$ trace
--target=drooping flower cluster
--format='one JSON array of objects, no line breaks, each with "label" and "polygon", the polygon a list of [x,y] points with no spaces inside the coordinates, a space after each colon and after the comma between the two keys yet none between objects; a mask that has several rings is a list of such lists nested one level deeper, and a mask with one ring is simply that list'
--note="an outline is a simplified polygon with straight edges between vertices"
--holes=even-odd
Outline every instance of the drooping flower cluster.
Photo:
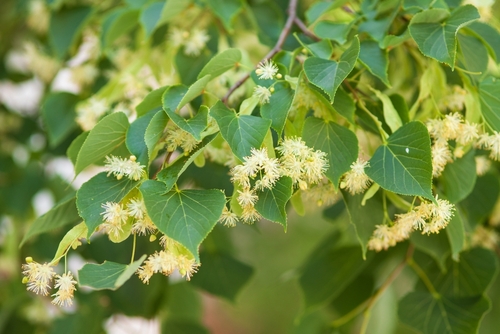
[{"label": "drooping flower cluster", "polygon": [[165,247],[165,249],[150,255],[138,269],[136,273],[145,284],[149,284],[149,281],[153,274],[158,273],[168,276],[172,274],[176,270],[189,281],[195,272],[196,273],[200,264],[196,263],[194,257],[181,245],[177,242],[165,236],[160,239],[161,244]]},{"label": "drooping flower cluster", "polygon": [[135,156],[130,156],[129,159],[122,158],[115,156],[111,155],[105,157],[105,169],[108,173],[108,177],[111,173],[119,180],[125,176],[132,180],[137,181],[141,179],[145,175],[144,166],[137,162]]},{"label": "drooping flower cluster", "polygon": [[170,122],[167,127],[165,142],[166,143],[167,151],[172,152],[176,150],[179,146],[183,149],[185,154],[187,154],[193,150],[201,142],[198,141],[189,133],[176,126],[174,123]]},{"label": "drooping flower cluster", "polygon": [[52,295],[54,298],[51,303],[60,306],[71,306],[73,301],[76,281],[74,280],[71,272],[64,273],[63,275],[58,275],[56,274],[52,265],[47,263],[41,264],[36,262],[30,257],[28,257],[25,264],[22,265],[23,274],[24,276],[23,281],[27,286],[27,290],[37,294],[47,296],[52,288],[53,280],[55,276],[55,284],[54,288],[58,289],[56,293]]},{"label": "drooping flower cluster", "polygon": [[369,166],[369,161],[364,161],[359,158],[354,162],[350,166],[351,170],[344,174],[343,179],[340,186],[343,189],[347,189],[351,195],[362,193],[366,190],[372,181],[365,172],[364,169]]},{"label": "drooping flower cluster", "polygon": [[[464,153],[464,147],[472,143],[479,138],[479,125],[465,121],[459,113],[445,115],[444,119],[432,119],[427,122],[427,126],[429,133],[433,140],[433,144],[431,150],[432,156],[433,176],[436,177],[440,176],[444,169],[446,164],[453,161],[453,157],[458,158],[462,157]],[[448,143],[449,140],[455,140],[457,144],[453,154]]]},{"label": "drooping flower cluster", "polygon": [[493,131],[493,134],[490,135],[486,134],[482,134],[479,139],[477,144],[478,146],[479,147],[490,151],[489,157],[493,160],[498,161],[500,161],[500,133],[496,131]]},{"label": "drooping flower cluster", "polygon": [[175,47],[184,46],[184,54],[188,56],[198,56],[205,47],[207,42],[210,38],[205,30],[198,29],[194,29],[189,32],[189,31],[182,30],[174,28],[170,35],[170,39]]},{"label": "drooping flower cluster", "polygon": [[396,221],[390,226],[385,224],[377,225],[375,230],[368,243],[368,248],[377,251],[386,250],[400,242],[409,238],[411,233],[416,230],[420,230],[424,234],[438,233],[447,226],[453,215],[455,210],[454,205],[446,200],[440,199],[436,197],[437,204],[430,202],[423,202],[412,210],[406,213],[396,215]]},{"label": "drooping flower cluster", "polygon": [[124,231],[124,227],[131,217],[134,221],[134,222],[130,231],[132,234],[145,235],[154,233],[157,229],[146,212],[145,205],[142,199],[138,198],[133,198],[128,201],[125,208],[123,204],[112,202],[103,203],[101,206],[104,210],[101,214],[104,222],[99,226],[100,230],[107,234],[113,238],[118,238]]}]

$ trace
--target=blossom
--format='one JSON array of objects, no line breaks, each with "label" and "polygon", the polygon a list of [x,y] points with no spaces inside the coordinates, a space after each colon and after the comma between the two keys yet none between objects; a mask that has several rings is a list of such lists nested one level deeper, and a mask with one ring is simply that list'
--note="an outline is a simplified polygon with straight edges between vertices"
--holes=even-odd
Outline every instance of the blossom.
[{"label": "blossom", "polygon": [[364,161],[358,158],[354,163],[350,165],[351,170],[344,174],[343,182],[341,184],[341,188],[345,188],[353,195],[364,192],[367,189],[371,182],[371,180],[365,172],[364,169],[369,166],[369,161]]},{"label": "blossom", "polygon": [[110,156],[106,156],[105,161],[105,169],[108,173],[108,177],[111,173],[119,180],[125,176],[132,180],[137,181],[145,174],[144,168],[145,166],[136,161],[136,157],[131,155],[129,159],[123,159],[112,155]]},{"label": "blossom", "polygon": [[139,219],[133,224],[131,229],[131,233],[141,235],[145,235],[153,233],[157,230],[156,226],[148,216],[144,216],[146,217]]},{"label": "blossom", "polygon": [[440,176],[444,169],[447,163],[453,161],[452,157],[452,153],[446,141],[436,141],[431,148],[432,160],[433,174],[434,178]]},{"label": "blossom", "polygon": [[132,198],[127,204],[127,208],[128,214],[129,215],[137,219],[143,219],[145,215],[145,205],[143,200],[141,199]]},{"label": "blossom", "polygon": [[276,75],[278,72],[278,68],[274,62],[271,60],[267,59],[258,64],[256,71],[254,72],[258,75],[259,79],[273,79]]},{"label": "blossom", "polygon": [[187,281],[189,281],[193,275],[195,273],[196,273],[200,265],[196,263],[195,259],[189,257],[185,255],[181,255],[177,257],[177,264],[179,272],[181,276],[185,277]]},{"label": "blossom", "polygon": [[479,138],[479,133],[478,124],[474,123],[470,123],[469,121],[464,121],[466,122],[462,124],[458,134],[456,138],[458,143],[462,144],[463,145],[470,143]]},{"label": "blossom", "polygon": [[476,167],[476,173],[479,177],[480,176],[484,175],[488,171],[491,166],[491,161],[484,156],[477,156],[475,157]]},{"label": "blossom", "polygon": [[239,194],[237,198],[238,202],[243,208],[251,206],[252,208],[258,199],[258,197],[253,190],[249,189],[244,189],[246,190],[238,190],[238,194]]},{"label": "blossom", "polygon": [[396,240],[394,230],[393,228],[387,225],[383,224],[384,225],[376,225],[376,229],[374,230],[373,234],[368,243],[368,249],[374,250],[378,252],[382,250],[386,250],[390,247],[396,245]]},{"label": "blossom", "polygon": [[254,88],[253,95],[259,99],[259,102],[261,105],[269,102],[271,96],[271,92],[268,88],[258,85]]},{"label": "blossom", "polygon": [[72,304],[74,292],[76,290],[75,285],[77,282],[74,280],[71,271],[62,275],[57,275],[56,278],[55,288],[59,289],[53,296],[55,297],[52,301],[53,304],[60,306],[71,306]]},{"label": "blossom", "polygon": [[122,227],[126,222],[128,218],[128,212],[124,209],[122,204],[117,203],[113,202],[106,202],[100,206],[105,209],[101,214],[103,217],[104,223],[100,225],[101,229],[105,231],[109,235],[113,235],[117,238],[123,230]]},{"label": "blossom", "polygon": [[41,295],[48,295],[51,288],[52,280],[55,275],[54,269],[51,265],[46,263],[42,264],[36,262],[29,256],[26,260],[26,264],[23,264],[22,267],[24,277],[23,282],[27,284],[27,290],[35,293]]},{"label": "blossom", "polygon": [[238,222],[238,218],[237,215],[232,212],[225,206],[222,212],[221,216],[218,221],[225,226],[230,227],[235,227],[237,222]]},{"label": "blossom", "polygon": [[191,134],[183,130],[178,127],[173,123],[169,123],[167,127],[167,135],[165,140],[167,147],[167,151],[171,152],[175,151],[179,146],[187,153],[191,152],[200,142],[195,139]]},{"label": "blossom", "polygon": [[184,45],[184,53],[189,56],[198,56],[205,47],[206,43],[210,38],[207,34],[206,30],[193,29],[189,35],[189,38],[185,40]]}]

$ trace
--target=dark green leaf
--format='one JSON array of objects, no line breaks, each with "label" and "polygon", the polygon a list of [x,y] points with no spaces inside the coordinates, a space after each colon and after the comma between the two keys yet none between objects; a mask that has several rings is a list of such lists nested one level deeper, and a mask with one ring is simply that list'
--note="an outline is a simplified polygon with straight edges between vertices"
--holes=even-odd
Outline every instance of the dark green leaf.
[{"label": "dark green leaf", "polygon": [[365,65],[370,72],[375,76],[379,78],[387,87],[391,86],[389,82],[387,73],[388,67],[388,56],[387,51],[380,49],[380,48],[377,42],[368,40],[366,40],[360,43],[359,59],[363,65]]},{"label": "dark green leaf", "polygon": [[475,152],[472,148],[467,154],[451,163],[447,164],[440,178],[443,186],[443,191],[449,201],[453,203],[458,203],[469,195],[473,190],[476,180],[477,175],[476,173]]},{"label": "dark green leaf", "polygon": [[65,57],[69,50],[76,42],[82,30],[92,13],[92,7],[78,6],[77,7],[65,8],[57,12],[52,13],[49,28],[48,37],[56,56],[61,59]]},{"label": "dark green leaf", "polygon": [[232,22],[236,15],[243,9],[243,5],[241,0],[208,0],[208,4],[211,8],[215,15],[220,18],[226,29],[230,31],[232,30]]},{"label": "dark green leaf", "polygon": [[207,126],[207,122],[209,109],[205,106],[201,106],[201,107],[197,114],[193,117],[189,119],[185,119],[173,111],[169,109],[165,109],[167,114],[170,118],[178,127],[187,132],[191,134],[195,139],[199,141],[202,139],[201,134]]},{"label": "dark green leaf", "polygon": [[286,206],[292,195],[293,185],[292,179],[288,177],[281,177],[272,189],[266,189],[258,192],[259,199],[255,205],[255,209],[265,218],[276,223],[282,224],[286,232],[287,225]]},{"label": "dark green leaf", "polygon": [[355,124],[354,123],[355,103],[351,96],[347,93],[340,87],[337,91],[333,102],[333,106],[334,110],[348,120],[351,124]]},{"label": "dark green leaf", "polygon": [[253,273],[253,268],[239,261],[228,254],[218,253],[202,252],[200,256],[203,264],[198,272],[191,280],[193,284],[214,295],[222,297],[234,302],[238,293],[249,280]]},{"label": "dark green leaf", "polygon": [[356,135],[351,131],[346,128],[332,122],[327,122],[318,118],[310,117],[306,119],[303,131],[302,136],[308,146],[326,153],[329,161],[329,167],[325,174],[332,183],[337,188],[341,176],[350,169],[350,165],[358,158],[358,143]]},{"label": "dark green leaf", "polygon": [[498,177],[492,174],[487,174],[477,178],[476,183],[472,192],[469,196],[460,203],[464,211],[466,218],[465,220],[473,227],[477,224],[482,222],[492,211],[498,198],[500,191],[500,186]]},{"label": "dark green leaf", "polygon": [[231,69],[236,67],[239,63],[241,59],[241,51],[238,49],[231,48],[227,49],[213,57],[205,66],[199,74],[198,79],[202,78],[207,75],[210,75],[212,79],[222,74]]},{"label": "dark green leaf", "polygon": [[456,36],[459,30],[466,25],[471,23],[480,17],[476,8],[471,5],[466,5],[457,8],[450,13],[447,9],[429,9],[419,13],[414,16],[411,21],[409,27],[410,34],[417,44],[421,52],[425,55],[447,64],[453,69],[455,65],[457,43]]},{"label": "dark green leaf", "polygon": [[365,170],[368,176],[383,188],[396,193],[405,195],[422,196],[430,200],[434,200],[431,189],[432,173],[430,138],[426,127],[421,122],[410,122],[401,127],[389,137],[386,144],[379,147],[369,162],[370,166]]},{"label": "dark green leaf", "polygon": [[487,49],[481,41],[481,40],[473,36],[469,36],[461,34],[458,34],[457,37],[459,48],[458,61],[459,59],[459,66],[466,69],[466,70],[471,72],[466,74],[472,77],[478,79],[486,72],[488,66],[488,62],[489,58]]},{"label": "dark green leaf", "polygon": [[105,171],[96,175],[88,181],[83,184],[77,193],[77,197],[76,204],[80,215],[83,219],[88,228],[89,238],[96,228],[103,223],[102,215],[101,214],[105,210],[100,206],[107,202],[119,202],[133,189],[137,186],[139,182],[130,180],[126,178],[118,180],[113,176],[107,177]]},{"label": "dark green leaf", "polygon": [[155,111],[151,111],[151,112],[143,116],[138,118],[132,123],[128,129],[126,136],[126,145],[128,149],[132,154],[136,156],[138,162],[142,165],[147,166],[149,162],[148,149],[145,140],[145,134],[148,127],[151,121],[155,115]]},{"label": "dark green leaf", "polygon": [[271,120],[266,120],[259,117],[247,115],[238,115],[226,107],[222,102],[218,101],[211,109],[210,114],[216,121],[220,129],[220,132],[222,136],[228,143],[233,153],[242,161],[244,157],[251,155],[251,148],[260,148],[269,129],[271,124]]},{"label": "dark green leaf", "polygon": [[472,33],[484,43],[488,49],[490,55],[498,62],[500,61],[500,33],[496,29],[489,25],[483,22],[476,21],[470,24],[467,28],[468,31],[472,31]]},{"label": "dark green leaf", "polygon": [[331,100],[334,100],[335,94],[339,86],[352,70],[358,58],[360,43],[359,45],[359,40],[356,36],[351,45],[342,55],[339,62],[332,61],[315,57],[309,57],[304,63],[304,71],[309,81],[313,84],[327,93]]},{"label": "dark green leaf", "polygon": [[104,117],[90,132],[83,144],[77,156],[75,167],[75,173],[79,174],[83,169],[92,164],[100,161],[108,154],[124,143],[129,125],[128,120],[124,113],[118,112]]},{"label": "dark green leaf", "polygon": [[42,108],[42,115],[49,139],[50,144],[53,148],[58,145],[70,134],[75,130],[77,126],[75,122],[75,104],[78,102],[79,98],[72,94],[64,92],[59,92],[55,93],[49,93],[44,102]]},{"label": "dark green leaf", "polygon": [[333,40],[342,45],[346,43],[348,34],[351,29],[352,24],[346,23],[338,23],[330,21],[320,21],[314,28],[314,33],[319,37],[325,39],[329,39]]},{"label": "dark green leaf", "polygon": [[140,259],[128,265],[107,261],[101,264],[86,264],[83,268],[78,271],[79,283],[82,286],[86,286],[96,290],[102,290],[107,289],[112,290],[116,290],[122,285],[134,274],[146,257],[144,254]]},{"label": "dark green leaf", "polygon": [[280,82],[274,85],[275,89],[270,98],[269,103],[264,104],[261,108],[261,112],[262,118],[271,120],[271,126],[280,136],[284,128],[287,118],[294,96],[294,90],[291,89],[289,85],[285,83]]},{"label": "dark green leaf", "polygon": [[417,231],[412,233],[410,239],[417,249],[427,254],[433,258],[439,266],[439,270],[436,271],[442,271],[446,270],[445,263],[450,254],[450,245],[446,236],[445,233],[431,234],[430,235],[422,234]]},{"label": "dark green leaf", "polygon": [[152,220],[161,232],[180,243],[193,254],[197,262],[199,262],[198,248],[201,243],[216,224],[221,214],[226,201],[223,192],[216,190],[193,190],[171,191],[166,193],[166,188],[164,183],[151,180],[147,180],[141,185],[140,190],[143,196],[146,206],[147,211]]},{"label": "dark green leaf", "polygon": [[464,224],[462,220],[462,216],[460,212],[457,211],[447,226],[445,230],[447,235],[451,250],[452,258],[455,261],[459,261],[459,255],[466,245],[465,233]]},{"label": "dark green leaf", "polygon": [[479,94],[481,106],[481,111],[483,116],[485,120],[491,128],[495,131],[500,131],[500,81],[495,78],[489,78],[481,83],[479,89]]},{"label": "dark green leaf", "polygon": [[155,158],[157,153],[155,149],[158,142],[162,136],[165,129],[167,125],[169,118],[163,110],[159,110],[153,117],[147,128],[145,132],[144,138],[148,151],[148,155],[150,162]]}]

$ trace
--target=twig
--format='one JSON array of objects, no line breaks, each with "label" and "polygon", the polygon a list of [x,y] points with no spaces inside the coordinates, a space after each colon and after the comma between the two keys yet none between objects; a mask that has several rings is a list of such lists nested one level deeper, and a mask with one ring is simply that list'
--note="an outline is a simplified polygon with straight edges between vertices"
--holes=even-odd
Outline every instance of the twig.
[{"label": "twig", "polygon": [[[298,0],[290,0],[288,10],[288,17],[284,27],[275,45],[258,64],[271,58],[280,51],[287,37],[290,33],[292,27],[296,17],[296,12],[297,4]],[[228,100],[232,93],[237,89],[250,77],[250,73],[248,73],[239,80],[230,88],[226,94],[222,99],[222,102],[227,105]]]},{"label": "twig", "polygon": [[321,39],[309,30],[302,20],[299,19],[301,18],[295,17],[294,22],[297,26],[303,33],[303,34],[316,41],[320,41]]}]

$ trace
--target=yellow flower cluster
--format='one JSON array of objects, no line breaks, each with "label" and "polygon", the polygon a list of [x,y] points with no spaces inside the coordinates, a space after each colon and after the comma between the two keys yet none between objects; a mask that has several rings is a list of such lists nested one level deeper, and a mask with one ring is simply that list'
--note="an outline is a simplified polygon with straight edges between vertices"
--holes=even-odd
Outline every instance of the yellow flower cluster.
[{"label": "yellow flower cluster", "polygon": [[135,156],[130,156],[129,159],[124,159],[111,155],[105,157],[105,169],[108,173],[108,177],[111,173],[119,180],[125,176],[132,180],[137,181],[141,179],[145,175],[144,166],[137,162]]},{"label": "yellow flower cluster", "polygon": [[406,213],[396,215],[396,220],[392,226],[386,225],[377,225],[375,230],[368,243],[368,249],[377,251],[386,250],[400,242],[409,238],[411,233],[415,230],[421,230],[423,234],[438,233],[447,226],[453,215],[455,210],[454,205],[446,200],[440,199],[436,198],[437,204],[430,202],[423,202],[412,210]]},{"label": "yellow flower cluster", "polygon": [[183,149],[185,154],[187,154],[193,150],[201,142],[198,141],[189,133],[176,126],[174,123],[170,122],[167,127],[166,136],[165,142],[167,147],[167,151],[172,152],[176,150],[179,146]]},{"label": "yellow flower cluster", "polygon": [[353,195],[357,194],[362,193],[368,188],[372,181],[363,170],[370,165],[368,161],[364,161],[359,158],[349,167],[352,169],[343,175],[343,180],[340,186],[342,189],[346,189]]},{"label": "yellow flower cluster", "polygon": [[52,282],[55,276],[55,287],[58,291],[51,296],[55,297],[52,301],[53,304],[60,306],[71,306],[73,302],[76,281],[74,280],[71,272],[64,273],[63,275],[57,275],[54,270],[52,265],[47,263],[43,264],[37,263],[30,257],[28,257],[25,264],[22,264],[23,276],[24,274],[23,283],[27,284],[27,290],[38,294],[47,296],[52,288]]}]

